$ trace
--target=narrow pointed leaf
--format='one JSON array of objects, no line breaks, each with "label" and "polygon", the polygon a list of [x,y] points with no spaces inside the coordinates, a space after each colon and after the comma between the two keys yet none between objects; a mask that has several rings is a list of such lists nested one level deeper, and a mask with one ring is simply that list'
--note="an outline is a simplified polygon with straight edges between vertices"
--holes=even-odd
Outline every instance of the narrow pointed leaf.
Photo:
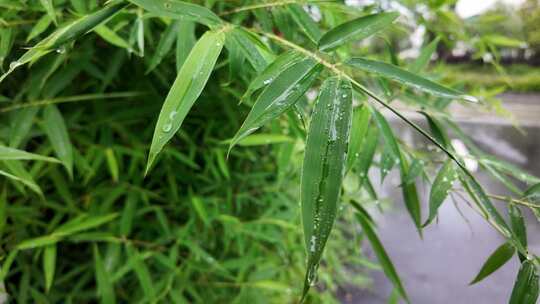
[{"label": "narrow pointed leaf", "polygon": [[316,44],[317,44],[322,35],[322,34],[318,25],[304,9],[301,5],[297,4],[292,4],[288,6],[289,12],[295,22],[296,22],[300,29],[302,29],[310,40]]},{"label": "narrow pointed leaf", "polygon": [[60,112],[55,105],[49,105],[44,110],[44,120],[43,127],[47,135],[55,153],[66,169],[70,177],[73,177],[73,149],[64,120]]},{"label": "narrow pointed leaf", "polygon": [[382,267],[384,272],[387,277],[392,283],[401,296],[406,302],[410,302],[407,294],[404,288],[400,278],[391,260],[378,237],[370,224],[369,219],[365,217],[364,213],[356,213],[356,217],[361,226],[363,231],[366,235],[378,260]]},{"label": "narrow pointed leaf", "polygon": [[232,140],[229,150],[241,140],[255,131],[270,121],[278,117],[292,107],[304,94],[311,86],[319,74],[321,67],[317,62],[310,58],[307,58],[294,64],[277,76],[263,91],[258,98],[243,124]]},{"label": "narrow pointed leaf", "polygon": [[493,273],[509,261],[512,257],[516,251],[514,247],[509,243],[505,243],[495,250],[490,256],[487,260],[482,267],[480,271],[470,284],[471,285],[475,284],[481,281]]},{"label": "narrow pointed leaf", "polygon": [[266,45],[264,45],[256,35],[241,28],[237,27],[231,31],[231,38],[236,44],[240,49],[245,57],[257,72],[263,71],[274,59]]},{"label": "narrow pointed leaf", "polygon": [[34,122],[34,119],[39,109],[35,107],[28,107],[30,108],[19,109],[15,114],[13,123],[11,127],[9,142],[9,146],[14,148],[18,148],[25,139],[29,132]]},{"label": "narrow pointed leaf", "polygon": [[43,192],[30,173],[27,171],[22,163],[16,160],[11,160],[3,162],[9,172],[4,171],[0,171],[0,174],[18,182],[26,186],[39,195],[43,197]]},{"label": "narrow pointed leaf", "polygon": [[53,21],[55,24],[57,23],[56,14],[54,9],[53,2],[52,0],[40,0],[41,3],[44,8],[49,16]]},{"label": "narrow pointed leaf", "polygon": [[149,66],[146,73],[150,72],[160,64],[164,57],[168,54],[177,38],[177,34],[179,30],[180,21],[173,21],[168,26],[166,30],[164,31],[152,58],[151,58]]},{"label": "narrow pointed leaf", "polygon": [[45,161],[49,162],[58,163],[59,161],[55,158],[43,156],[36,154],[31,153],[21,150],[13,148],[6,147],[4,146],[0,146],[0,160],[30,160]]},{"label": "narrow pointed leaf", "polygon": [[438,37],[422,49],[420,54],[418,58],[413,62],[409,70],[413,73],[418,73],[424,69],[426,68],[435,52],[440,41],[440,37]]},{"label": "narrow pointed leaf", "polygon": [[[510,220],[510,224],[513,231],[523,248],[527,248],[528,244],[527,235],[527,231],[525,221],[522,214],[521,209],[513,204],[509,204],[508,208]],[[526,256],[519,252],[519,257],[521,262],[526,261]]]},{"label": "narrow pointed leaf", "polygon": [[403,197],[408,211],[421,237],[422,237],[422,219],[420,203],[418,192],[416,185],[413,181],[408,183],[405,182],[409,175],[410,167],[408,161],[402,152],[399,161],[400,167],[400,171],[401,185]]},{"label": "narrow pointed leaf", "polygon": [[43,254],[43,264],[45,276],[46,290],[50,290],[51,286],[52,286],[55,273],[56,263],[57,252],[57,248],[56,244],[55,244],[45,247]]},{"label": "narrow pointed leaf", "polygon": [[156,158],[166,144],[180,128],[185,118],[193,105],[198,98],[205,86],[220,54],[225,40],[225,36],[224,29],[216,31],[210,31],[205,33],[196,44],[179,72],[175,81],[172,86],[162,107],[155,129],[149,154],[146,172],[148,172]]},{"label": "narrow pointed leaf", "polygon": [[305,297],[311,285],[315,282],[317,270],[324,248],[333,226],[338,206],[342,180],[344,173],[351,121],[352,111],[352,88],[350,83],[334,77],[326,80],[323,84],[312,115],[306,146],[301,179],[301,204],[305,243],[308,254],[308,260],[303,297]]},{"label": "narrow pointed leaf", "polygon": [[536,304],[539,296],[539,280],[538,271],[536,267],[533,262],[526,260],[522,265],[517,277],[511,296],[509,304]]},{"label": "narrow pointed leaf", "polygon": [[366,142],[366,135],[368,130],[371,114],[367,106],[363,106],[358,108],[354,111],[352,122],[350,143],[348,149],[347,170],[353,167],[354,164],[360,155],[361,147],[362,143]]},{"label": "narrow pointed leaf", "polygon": [[116,300],[113,288],[113,282],[111,282],[111,277],[107,272],[104,261],[100,255],[98,247],[94,244],[93,246],[94,264],[98,295],[101,300],[100,302],[106,304],[115,304]]},{"label": "narrow pointed leaf", "polygon": [[146,10],[159,16],[174,19],[182,19],[200,23],[212,28],[222,24],[222,20],[210,10],[202,6],[177,0],[130,0],[128,1]]},{"label": "narrow pointed leaf", "polygon": [[322,51],[330,51],[352,40],[359,40],[364,39],[380,31],[393,23],[399,16],[399,13],[392,12],[386,13],[374,14],[358,18],[339,25],[326,33],[319,39],[319,49]]},{"label": "narrow pointed leaf", "polygon": [[448,196],[449,192],[452,188],[454,182],[457,178],[457,174],[453,162],[449,159],[443,166],[438,173],[433,183],[430,194],[429,201],[429,215],[428,219],[424,225],[425,226],[429,225],[433,221],[437,215],[438,210]]},{"label": "narrow pointed leaf", "polygon": [[425,116],[430,128],[431,132],[433,136],[437,141],[440,144],[447,149],[451,148],[450,140],[445,130],[437,119],[428,114],[428,113],[422,111],[419,113]]},{"label": "narrow pointed leaf", "polygon": [[274,81],[280,74],[284,72],[292,66],[297,63],[306,59],[302,55],[297,52],[293,51],[285,52],[279,56],[265,69],[256,77],[252,80],[242,98],[241,103],[246,99],[249,99],[253,93],[262,88],[268,85]]},{"label": "narrow pointed leaf", "polygon": [[67,25],[57,30],[23,54],[20,58],[10,64],[9,70],[0,77],[0,83],[11,73],[20,66],[27,64],[36,60],[74,39],[87,33],[125,7],[126,3],[122,2],[113,4],[91,14],[86,15]]},{"label": "narrow pointed leaf", "polygon": [[472,102],[479,102],[476,98],[465,94],[456,90],[446,87],[427,79],[402,69],[396,66],[382,62],[361,58],[352,58],[347,61],[347,65],[372,73],[374,73],[398,82],[404,85],[412,87],[421,91],[445,98],[452,98],[461,99]]}]

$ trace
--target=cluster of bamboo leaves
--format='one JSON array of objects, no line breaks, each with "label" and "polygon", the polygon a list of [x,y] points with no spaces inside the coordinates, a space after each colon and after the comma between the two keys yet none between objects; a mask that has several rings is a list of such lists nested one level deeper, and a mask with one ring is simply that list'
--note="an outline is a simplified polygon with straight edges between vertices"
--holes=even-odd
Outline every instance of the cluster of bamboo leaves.
[{"label": "cluster of bamboo leaves", "polygon": [[[9,58],[6,71],[0,78],[0,92],[7,92],[2,111],[12,123],[3,125],[0,174],[6,177],[0,202],[0,231],[6,240],[0,280],[21,299],[47,302],[57,286],[67,286],[74,277],[79,281],[68,290],[56,290],[56,297],[76,301],[97,296],[105,303],[135,299],[146,302],[231,301],[229,289],[239,289],[234,301],[263,300],[257,289],[280,293],[282,298],[308,299],[310,287],[320,282],[321,290],[329,290],[346,272],[339,257],[350,255],[349,247],[331,246],[352,237],[337,218],[342,206],[355,210],[342,221],[354,220],[373,248],[382,269],[400,297],[409,302],[407,293],[376,232],[376,225],[364,203],[379,200],[368,172],[378,166],[382,181],[394,167],[399,171],[404,202],[418,233],[437,218],[437,210],[452,193],[467,194],[470,205],[508,240],[485,263],[473,283],[483,280],[516,254],[522,263],[509,303],[535,303],[538,296],[538,258],[528,250],[522,207],[539,214],[540,179],[480,151],[452,120],[446,109],[454,101],[480,106],[479,99],[430,80],[425,71],[440,39],[428,42],[415,62],[401,62],[390,49],[390,62],[383,61],[358,47],[363,40],[373,41],[398,26],[399,13],[357,10],[333,1],[240,1],[116,0],[103,3],[96,1],[7,1],[0,4],[11,9],[0,16],[6,25],[0,29],[0,59]],[[488,172],[519,198],[503,198],[509,206],[506,218],[464,164],[451,145],[450,135],[461,138],[471,150],[471,156]],[[397,139],[382,109],[398,117],[433,144],[440,152],[426,154]],[[391,102],[398,98],[425,115],[428,130],[404,117]],[[9,22],[31,23],[26,40],[35,42],[29,49],[18,49],[14,42],[23,32]],[[423,215],[417,183],[431,184],[428,215]],[[362,195],[343,189],[344,178],[354,176]],[[280,253],[261,262],[259,253],[276,251]],[[32,197],[38,201],[32,208],[20,204]],[[30,265],[42,258],[42,270]],[[323,18],[319,22],[313,18],[315,8]],[[303,290],[294,288],[303,275]],[[532,186],[525,192],[516,181]],[[29,22],[21,16],[41,17]],[[251,151],[244,146],[262,146]],[[141,286],[133,295],[132,286]],[[21,230],[22,222],[31,226]]]}]

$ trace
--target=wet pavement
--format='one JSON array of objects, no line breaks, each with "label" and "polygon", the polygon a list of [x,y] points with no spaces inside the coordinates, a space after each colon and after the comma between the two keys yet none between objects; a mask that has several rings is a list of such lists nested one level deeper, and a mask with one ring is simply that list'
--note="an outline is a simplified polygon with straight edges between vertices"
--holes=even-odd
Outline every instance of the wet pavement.
[{"label": "wet pavement", "polygon": [[[413,304],[442,304],[453,303],[496,304],[508,302],[519,265],[517,257],[485,280],[473,286],[468,285],[487,258],[505,240],[473,210],[462,202],[458,203],[459,211],[451,200],[447,200],[439,211],[439,221],[424,229],[424,240],[420,239],[404,207],[397,175],[390,175],[380,189],[381,197],[393,198],[394,206],[383,214],[373,210],[378,226],[378,233],[397,269]],[[524,109],[523,102],[532,104],[531,110],[524,111],[527,121],[525,129],[527,134],[522,134],[509,125],[500,123],[497,119],[480,121],[471,119],[472,123],[460,123],[464,129],[484,151],[494,154],[523,168],[536,176],[540,175],[540,98],[532,95],[512,104],[514,108]],[[372,276],[373,280],[373,288],[369,291],[350,289],[342,297],[344,303],[358,303],[379,304],[388,303],[388,298],[392,291],[392,285],[381,272],[374,272]],[[540,255],[540,224],[529,212],[524,210],[528,218],[530,250]],[[489,194],[511,195],[485,174],[479,173],[476,175]],[[405,141],[424,142],[413,131],[394,120],[394,130],[400,130],[400,138]],[[425,204],[429,189],[419,188]],[[467,121],[466,112],[461,112],[461,121]],[[494,203],[503,208],[505,203],[495,202]],[[516,113],[517,119],[521,118],[521,113]],[[514,96],[505,100],[517,100]]]}]

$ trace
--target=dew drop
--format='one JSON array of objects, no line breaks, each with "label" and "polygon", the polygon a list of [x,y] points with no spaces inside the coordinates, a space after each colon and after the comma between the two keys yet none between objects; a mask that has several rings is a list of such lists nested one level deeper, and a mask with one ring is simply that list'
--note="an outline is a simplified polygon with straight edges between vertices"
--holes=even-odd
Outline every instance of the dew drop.
[{"label": "dew drop", "polygon": [[273,79],[266,79],[268,80],[264,80],[263,84],[266,85],[270,84],[272,80]]},{"label": "dew drop", "polygon": [[166,2],[165,1],[164,6],[166,9],[171,9],[172,8],[172,4],[168,2]]},{"label": "dew drop", "polygon": [[14,70],[15,69],[19,66],[20,66],[20,62],[18,61],[14,61],[10,63],[9,68],[10,70]]},{"label": "dew drop", "polygon": [[167,124],[163,126],[163,129],[162,127],[163,132],[170,132],[172,129],[172,124],[170,123]]},{"label": "dew drop", "polygon": [[169,115],[169,119],[173,120],[177,114],[177,112],[176,111],[172,111]]},{"label": "dew drop", "polygon": [[466,101],[474,103],[479,103],[479,99],[473,96],[469,95],[464,95],[462,98]]}]

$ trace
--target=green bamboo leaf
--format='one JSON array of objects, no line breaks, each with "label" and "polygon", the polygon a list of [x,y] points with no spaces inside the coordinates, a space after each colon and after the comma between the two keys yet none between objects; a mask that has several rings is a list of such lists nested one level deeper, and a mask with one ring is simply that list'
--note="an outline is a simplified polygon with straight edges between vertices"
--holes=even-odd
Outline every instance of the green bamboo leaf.
[{"label": "green bamboo leaf", "polygon": [[511,296],[509,304],[536,304],[539,296],[539,279],[538,272],[536,266],[532,261],[526,260],[528,261],[523,262],[517,277]]},{"label": "green bamboo leaf", "polygon": [[10,172],[0,171],[0,175],[5,176],[26,186],[39,195],[43,197],[43,193],[41,189],[37,184],[31,174],[25,168],[22,163],[16,160],[12,160],[8,161],[4,161],[3,163]]},{"label": "green bamboo leaf", "polygon": [[[255,134],[246,137],[239,141],[237,145],[246,147],[255,146],[278,144],[291,142],[295,141],[290,137],[285,135],[279,134]],[[230,140],[225,142],[230,144]]]},{"label": "green bamboo leaf", "polygon": [[459,170],[459,176],[460,182],[464,188],[476,204],[478,206],[492,219],[492,224],[496,226],[501,232],[504,236],[508,238],[512,238],[513,234],[510,228],[502,216],[493,204],[490,199],[476,179],[473,176],[462,170]]},{"label": "green bamboo leaf", "polygon": [[96,244],[93,244],[94,263],[97,288],[98,295],[101,300],[100,302],[106,304],[115,304],[116,300],[114,291],[113,286],[113,282],[111,282],[111,277],[108,273],[103,260],[100,255],[99,250]]},{"label": "green bamboo leaf", "polygon": [[305,243],[308,254],[308,260],[304,288],[303,297],[304,299],[311,285],[315,283],[317,271],[321,256],[334,223],[338,206],[341,187],[346,161],[346,155],[352,116],[352,89],[351,84],[336,77],[326,79],[323,84],[313,112],[307,139],[301,179],[301,204]]},{"label": "green bamboo leaf", "polygon": [[451,145],[450,140],[445,130],[439,121],[434,117],[423,111],[420,111],[420,114],[424,115],[427,121],[433,136],[437,141],[440,144],[447,149],[451,149]]},{"label": "green bamboo leaf", "polygon": [[254,105],[240,129],[232,139],[229,151],[240,141],[254,132],[268,122],[274,119],[292,107],[304,94],[311,86],[317,77],[322,68],[316,61],[310,58],[305,58],[301,61],[295,63],[272,80],[259,96]]},{"label": "green bamboo leaf", "polygon": [[0,83],[10,74],[19,67],[34,61],[51,52],[57,49],[66,43],[78,37],[83,35],[92,30],[100,24],[104,22],[119,11],[124,8],[127,4],[123,2],[113,4],[91,14],[82,17],[61,28],[58,29],[46,38],[38,43],[27,51],[18,59],[10,64],[9,70],[0,77]]},{"label": "green bamboo leaf", "polygon": [[220,54],[225,40],[225,28],[219,30],[206,32],[195,45],[178,74],[176,79],[171,88],[163,105],[155,128],[146,169],[146,173],[148,173],[157,156],[166,144],[180,128],[184,119],[201,93],[205,86]]},{"label": "green bamboo leaf", "polygon": [[97,26],[93,31],[106,41],[112,45],[125,49],[132,52],[132,48],[128,41],[127,41],[119,35],[116,32],[105,25],[101,25]]},{"label": "green bamboo leaf", "polygon": [[0,160],[31,160],[51,162],[56,163],[61,162],[54,158],[31,153],[21,150],[13,148],[6,147],[4,146],[0,146]]},{"label": "green bamboo leaf", "polygon": [[463,93],[453,89],[445,87],[432,81],[402,69],[396,66],[382,62],[361,58],[350,58],[346,63],[351,66],[368,72],[377,74],[387,78],[391,79],[400,83],[434,95],[446,98],[451,98],[462,99],[474,103],[479,102],[477,98]]},{"label": "green bamboo leaf", "polygon": [[371,114],[367,106],[362,106],[355,109],[352,120],[351,135],[350,142],[347,155],[348,155],[347,164],[347,171],[351,169],[360,155],[361,148],[362,144],[366,141],[366,135],[368,130],[369,124],[371,118]]},{"label": "green bamboo leaf", "polygon": [[[518,240],[523,248],[527,248],[528,244],[527,235],[526,225],[520,208],[513,204],[509,204],[508,208],[510,220],[510,225],[512,229]],[[526,261],[526,256],[519,252],[519,257],[521,262]]]},{"label": "green bamboo leaf", "polygon": [[111,214],[92,216],[85,214],[77,217],[69,221],[55,229],[52,234],[53,235],[64,237],[83,231],[93,229],[105,224],[117,218],[118,214],[116,213],[111,213]]},{"label": "green bamboo leaf", "polygon": [[176,49],[176,62],[177,70],[180,70],[181,68],[196,42],[195,31],[195,23],[190,21],[180,20],[178,25],[179,29],[177,32]]},{"label": "green bamboo leaf", "polygon": [[181,1],[175,0],[127,0],[130,2],[146,10],[159,16],[174,19],[181,19],[200,23],[212,28],[216,27],[222,24],[223,22],[219,17],[210,10],[202,6]]},{"label": "green bamboo leaf", "polygon": [[148,68],[146,71],[147,75],[149,73],[158,66],[166,55],[168,54],[177,38],[177,34],[180,28],[180,21],[174,21],[169,24],[167,28],[164,32],[152,57]]},{"label": "green bamboo leaf", "polygon": [[114,182],[118,182],[119,178],[119,169],[118,162],[113,149],[109,148],[105,149],[105,156],[108,168],[113,181]]},{"label": "green bamboo leaf", "polygon": [[56,263],[57,251],[57,247],[55,243],[44,248],[43,257],[43,265],[45,277],[46,287],[46,291],[49,291],[53,283],[55,273]]},{"label": "green bamboo leaf", "polygon": [[534,203],[540,203],[540,183],[539,183],[537,184],[536,184],[527,189],[524,193],[524,197],[530,201]]},{"label": "green bamboo leaf", "polygon": [[476,284],[484,279],[493,273],[500,268],[510,260],[516,251],[513,245],[509,243],[505,243],[495,250],[490,256],[487,260],[482,267],[480,271],[475,278],[471,281],[470,285]]},{"label": "green bamboo leaf", "polygon": [[316,44],[317,44],[320,39],[322,34],[318,25],[304,9],[301,5],[297,4],[290,4],[287,8],[294,21],[296,22],[299,28],[303,30],[309,39]]},{"label": "green bamboo leaf", "polygon": [[330,51],[354,39],[359,40],[364,39],[378,32],[392,24],[399,16],[399,14],[395,12],[391,12],[387,13],[382,13],[369,15],[352,20],[337,26],[326,33],[321,37],[318,44],[321,51]]},{"label": "green bamboo leaf", "polygon": [[48,15],[52,20],[55,24],[57,24],[57,20],[55,11],[54,7],[53,2],[52,0],[40,0],[41,5],[43,6],[46,11]]},{"label": "green bamboo leaf", "polygon": [[400,278],[391,260],[378,237],[370,224],[369,219],[365,217],[364,213],[356,213],[356,217],[368,239],[378,260],[382,267],[385,274],[392,283],[403,299],[408,303],[410,303],[408,296],[404,288]]},{"label": "green bamboo leaf", "polygon": [[279,56],[265,69],[254,79],[250,83],[240,102],[241,104],[246,99],[251,98],[252,94],[258,90],[268,85],[281,74],[295,64],[306,59],[302,55],[297,52],[293,51],[285,52]]},{"label": "green bamboo leaf", "polygon": [[111,221],[117,217],[116,213],[100,216],[96,216],[82,215],[62,225],[56,229],[49,235],[39,237],[23,241],[16,246],[16,250],[22,250],[36,248],[55,244],[64,238],[79,232],[95,228]]},{"label": "green bamboo leaf", "polygon": [[236,27],[231,31],[230,36],[231,40],[239,47],[245,57],[257,72],[263,71],[268,65],[268,64],[274,60],[274,57],[271,52],[266,45],[262,42],[258,36],[242,28]]},{"label": "green bamboo leaf", "polygon": [[13,123],[10,129],[9,140],[9,146],[13,148],[18,148],[22,143],[25,139],[29,132],[34,122],[34,119],[39,109],[35,107],[31,107],[18,110],[14,115],[13,119]]},{"label": "green bamboo leaf", "polygon": [[130,245],[126,247],[129,259],[132,264],[133,262],[133,269],[135,272],[140,284],[146,299],[150,301],[154,300],[156,295],[156,291],[148,268],[140,253]]},{"label": "green bamboo leaf", "polygon": [[50,105],[44,108],[44,122],[42,125],[44,130],[47,135],[55,153],[66,169],[70,177],[73,178],[73,149],[64,120],[60,112],[55,105]]},{"label": "green bamboo leaf", "polygon": [[448,159],[442,167],[438,173],[433,183],[430,194],[429,203],[429,215],[428,220],[424,223],[424,227],[430,224],[434,220],[437,215],[438,209],[443,203],[447,197],[449,193],[452,188],[453,184],[457,178],[456,170],[452,161]]},{"label": "green bamboo leaf", "polygon": [[414,73],[418,73],[424,69],[426,68],[434,54],[440,41],[440,37],[438,37],[423,48],[422,49],[420,54],[418,58],[411,64],[410,68],[410,72]]},{"label": "green bamboo leaf", "polygon": [[417,189],[414,182],[405,183],[409,175],[410,169],[408,161],[401,152],[399,161],[400,167],[401,187],[404,200],[408,211],[421,237],[422,237],[422,220],[420,202]]},{"label": "green bamboo leaf", "polygon": [[372,113],[375,121],[383,137],[385,143],[384,150],[381,161],[381,182],[384,178],[394,166],[394,165],[400,161],[401,155],[400,149],[396,139],[392,130],[390,126],[387,121],[382,114],[373,108],[371,108]]},{"label": "green bamboo leaf", "polygon": [[[0,67],[3,68],[3,63],[5,59],[9,54],[11,49],[12,48],[15,37],[15,32],[14,28],[8,27],[7,28],[3,27],[1,28],[0,29]],[[0,81],[1,83],[1,78]]]},{"label": "green bamboo leaf", "polygon": [[43,15],[38,21],[32,29],[28,35],[28,36],[26,40],[27,42],[38,36],[44,32],[50,25],[52,21],[49,15]]},{"label": "green bamboo leaf", "polygon": [[363,181],[367,179],[369,170],[373,162],[374,157],[379,140],[379,133],[378,128],[369,128],[366,140],[359,155],[357,170],[361,180],[361,184],[363,184]]}]

